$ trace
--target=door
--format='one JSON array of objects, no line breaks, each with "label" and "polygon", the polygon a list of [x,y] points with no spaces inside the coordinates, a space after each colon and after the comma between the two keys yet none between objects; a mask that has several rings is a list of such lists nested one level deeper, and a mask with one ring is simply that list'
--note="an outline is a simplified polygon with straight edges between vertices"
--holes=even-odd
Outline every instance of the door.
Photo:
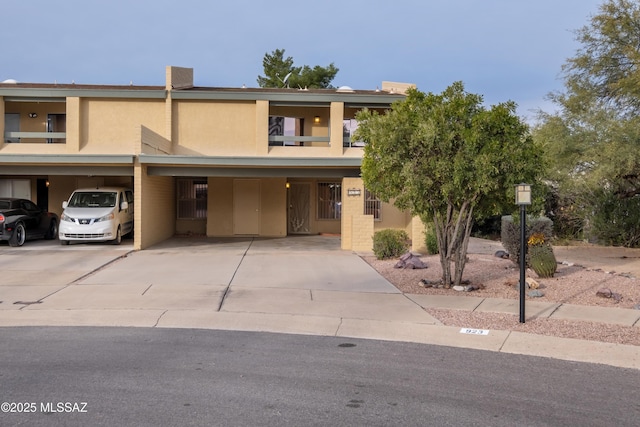
[{"label": "door", "polygon": [[259,235],[260,231],[260,181],[257,179],[234,179],[233,190],[233,233],[239,235]]},{"label": "door", "polygon": [[[20,132],[20,114],[16,113],[5,113],[5,133],[16,132]],[[4,139],[8,143],[20,143],[20,137],[11,136]]]},{"label": "door", "polygon": [[310,234],[310,183],[290,183],[288,198],[289,207],[288,218],[288,234]]}]

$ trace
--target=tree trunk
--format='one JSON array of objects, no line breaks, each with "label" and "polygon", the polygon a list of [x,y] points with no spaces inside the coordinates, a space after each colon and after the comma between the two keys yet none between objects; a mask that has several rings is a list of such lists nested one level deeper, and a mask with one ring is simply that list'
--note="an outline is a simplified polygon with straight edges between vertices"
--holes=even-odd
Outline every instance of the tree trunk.
[{"label": "tree trunk", "polygon": [[[462,278],[467,256],[467,251],[473,220],[473,200],[462,203],[463,204],[457,213],[452,204],[448,205],[446,213],[443,218],[441,213],[434,211],[434,223],[438,244],[442,274],[442,282],[445,288],[462,284]],[[452,263],[456,265],[452,275]]]}]

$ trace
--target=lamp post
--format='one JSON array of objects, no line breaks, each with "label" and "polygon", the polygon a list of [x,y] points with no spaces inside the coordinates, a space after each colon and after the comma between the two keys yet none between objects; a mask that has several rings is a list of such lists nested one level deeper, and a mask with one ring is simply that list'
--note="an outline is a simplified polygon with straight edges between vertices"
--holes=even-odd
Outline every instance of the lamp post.
[{"label": "lamp post", "polygon": [[531,185],[522,183],[515,186],[516,204],[520,206],[520,276],[519,291],[520,313],[519,323],[525,323],[525,292],[526,288],[525,283],[525,273],[526,267],[525,263],[526,255],[526,205],[531,205]]}]

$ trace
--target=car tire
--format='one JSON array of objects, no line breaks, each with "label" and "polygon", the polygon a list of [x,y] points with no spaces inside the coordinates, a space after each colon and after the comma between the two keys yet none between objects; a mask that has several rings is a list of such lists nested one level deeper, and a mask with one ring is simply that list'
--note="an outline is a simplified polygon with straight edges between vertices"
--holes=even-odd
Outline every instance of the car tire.
[{"label": "car tire", "polygon": [[69,245],[70,243],[70,241],[66,240],[60,240],[61,245]]},{"label": "car tire", "polygon": [[49,240],[55,239],[57,235],[58,231],[57,222],[53,219],[50,223],[50,225],[46,235],[45,235],[44,239]]},{"label": "car tire", "polygon": [[114,245],[120,245],[122,240],[121,228],[118,226],[116,234],[116,238],[110,242]]},{"label": "car tire", "polygon": [[9,245],[13,247],[18,247],[23,245],[26,239],[26,231],[22,223],[18,223],[15,228],[11,237],[9,240]]}]

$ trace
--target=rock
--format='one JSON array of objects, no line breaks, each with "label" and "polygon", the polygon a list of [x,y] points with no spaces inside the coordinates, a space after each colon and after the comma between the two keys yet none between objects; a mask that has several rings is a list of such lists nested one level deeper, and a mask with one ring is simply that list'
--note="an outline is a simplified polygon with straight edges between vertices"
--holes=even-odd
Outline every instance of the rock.
[{"label": "rock", "polygon": [[422,269],[427,268],[427,265],[417,256],[409,252],[401,256],[398,262],[394,266],[394,268],[417,269]]},{"label": "rock", "polygon": [[529,289],[537,289],[541,286],[540,285],[538,282],[531,278],[526,278],[525,281],[526,284]]},{"label": "rock", "polygon": [[632,308],[636,310],[640,310],[640,304],[636,304],[636,305],[632,307]]},{"label": "rock", "polygon": [[418,285],[426,288],[435,287],[438,283],[439,282],[430,281],[425,279],[421,279],[418,283]]},{"label": "rock", "polygon": [[538,298],[539,297],[543,297],[544,295],[544,293],[538,290],[532,290],[527,293],[527,295],[530,297]]},{"label": "rock", "polygon": [[503,250],[499,250],[495,252],[494,256],[504,259],[509,259],[509,253]]},{"label": "rock", "polygon": [[465,287],[463,286],[453,286],[453,290],[461,292],[465,291]]},{"label": "rock", "polygon": [[604,298],[612,298],[613,294],[613,293],[610,289],[606,288],[601,288],[596,292],[596,296],[598,296]]}]

